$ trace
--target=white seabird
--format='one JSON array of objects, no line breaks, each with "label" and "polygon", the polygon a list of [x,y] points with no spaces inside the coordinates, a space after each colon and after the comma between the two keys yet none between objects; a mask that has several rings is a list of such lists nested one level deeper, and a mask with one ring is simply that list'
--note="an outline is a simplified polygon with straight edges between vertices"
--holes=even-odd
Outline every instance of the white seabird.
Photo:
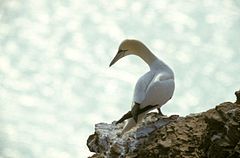
[{"label": "white seabird", "polygon": [[131,39],[127,39],[122,42],[119,47],[117,54],[111,62],[109,66],[111,66],[115,63],[121,58],[125,56],[133,54],[138,56],[144,60],[150,67],[150,71],[146,73],[141,77],[139,79],[136,84],[134,92],[133,101],[130,113],[131,117],[128,117],[129,119],[122,132],[121,135],[128,131],[138,123],[141,121],[145,114],[152,110],[156,108],[158,109],[161,115],[160,107],[165,104],[169,100],[170,100],[173,94],[175,85],[174,82],[174,74],[170,67],[165,64],[164,62],[159,59],[141,42],[137,40]]}]

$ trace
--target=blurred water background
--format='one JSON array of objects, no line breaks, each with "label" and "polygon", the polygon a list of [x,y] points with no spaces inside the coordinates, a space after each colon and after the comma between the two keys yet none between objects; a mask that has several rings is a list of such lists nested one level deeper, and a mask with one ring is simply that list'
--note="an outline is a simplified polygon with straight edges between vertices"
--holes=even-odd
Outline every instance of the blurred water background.
[{"label": "blurred water background", "polygon": [[86,146],[87,137],[94,132],[94,124],[101,122],[111,122],[120,118],[124,113],[130,109],[134,87],[137,80],[141,75],[148,71],[148,66],[136,56],[130,56],[121,60],[109,69],[108,65],[115,54],[121,41],[127,38],[135,38],[143,42],[161,59],[174,69],[176,81],[176,89],[173,98],[162,109],[164,114],[175,114],[186,115],[190,113],[196,113],[207,110],[224,101],[235,101],[234,91],[240,88],[240,0],[219,0],[211,1],[181,0],[177,1],[169,0],[134,1],[118,0],[113,1],[107,0],[96,1],[92,0],[58,0],[54,1],[42,0],[0,0],[0,158],[83,158],[91,155]]}]

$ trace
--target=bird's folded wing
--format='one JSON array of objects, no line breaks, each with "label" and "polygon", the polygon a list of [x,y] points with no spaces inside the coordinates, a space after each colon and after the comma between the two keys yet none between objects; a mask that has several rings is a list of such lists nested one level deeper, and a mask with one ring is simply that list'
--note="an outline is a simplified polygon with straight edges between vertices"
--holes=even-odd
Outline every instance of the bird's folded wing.
[{"label": "bird's folded wing", "polygon": [[153,80],[148,86],[145,97],[142,103],[141,104],[141,109],[149,105],[162,105],[166,103],[172,96],[172,94],[174,90],[174,80],[172,79],[168,79],[166,80]]},{"label": "bird's folded wing", "polygon": [[154,77],[154,73],[152,73],[151,71],[145,74],[140,78],[139,79],[135,87],[134,94],[134,96],[133,101],[138,103],[142,103],[145,97],[146,97],[146,93],[149,85]]}]

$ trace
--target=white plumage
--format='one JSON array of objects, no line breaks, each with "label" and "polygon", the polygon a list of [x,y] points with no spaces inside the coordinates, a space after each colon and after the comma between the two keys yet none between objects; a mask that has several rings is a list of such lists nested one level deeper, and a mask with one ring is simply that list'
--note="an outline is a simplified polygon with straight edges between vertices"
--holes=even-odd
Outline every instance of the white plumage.
[{"label": "white plumage", "polygon": [[133,101],[138,102],[136,103],[141,103],[141,108],[143,108],[148,105],[156,105],[158,104],[162,105],[166,103],[172,96],[174,89],[174,82],[173,73],[170,68],[166,65],[165,64],[163,65],[162,61],[161,61],[157,59],[156,60],[151,66],[150,64],[150,71],[144,74],[138,81],[135,87]]},{"label": "white plumage", "polygon": [[[150,71],[146,73],[141,77],[139,79],[136,84],[133,98],[132,110],[136,110],[142,109],[150,105],[158,105],[154,108],[159,108],[167,102],[172,97],[174,90],[174,76],[173,72],[164,62],[160,60],[153,54],[151,52],[144,44],[139,41],[135,40],[124,40],[119,47],[118,53],[112,61],[110,66],[114,64],[118,60],[123,57],[127,55],[133,54],[138,56],[142,58],[150,67]],[[150,109],[138,115],[136,119],[130,118],[124,128],[121,134],[123,134],[129,130],[142,120],[143,116],[152,109]],[[133,107],[134,106],[140,106],[139,108]]]}]

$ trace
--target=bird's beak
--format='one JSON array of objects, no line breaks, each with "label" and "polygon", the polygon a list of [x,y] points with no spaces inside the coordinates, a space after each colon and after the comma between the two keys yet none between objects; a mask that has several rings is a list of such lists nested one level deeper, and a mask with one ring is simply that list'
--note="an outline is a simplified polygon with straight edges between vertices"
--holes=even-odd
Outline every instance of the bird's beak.
[{"label": "bird's beak", "polygon": [[119,50],[114,58],[111,62],[109,66],[110,67],[115,63],[121,58],[125,56],[124,55],[125,51]]}]

